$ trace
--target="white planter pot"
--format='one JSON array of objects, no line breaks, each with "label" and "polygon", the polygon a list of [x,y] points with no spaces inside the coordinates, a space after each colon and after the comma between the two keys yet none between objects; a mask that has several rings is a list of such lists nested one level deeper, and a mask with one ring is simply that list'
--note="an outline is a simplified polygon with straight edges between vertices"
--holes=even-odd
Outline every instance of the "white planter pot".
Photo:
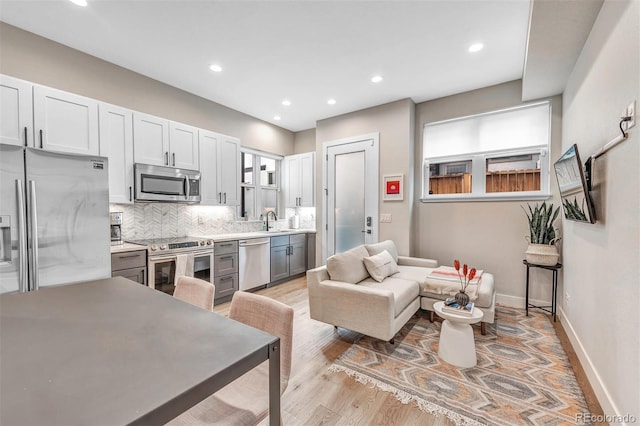
[{"label": "white planter pot", "polygon": [[525,258],[528,263],[539,265],[548,266],[553,266],[558,263],[559,255],[556,245],[538,244],[529,244],[527,251],[525,253]]}]

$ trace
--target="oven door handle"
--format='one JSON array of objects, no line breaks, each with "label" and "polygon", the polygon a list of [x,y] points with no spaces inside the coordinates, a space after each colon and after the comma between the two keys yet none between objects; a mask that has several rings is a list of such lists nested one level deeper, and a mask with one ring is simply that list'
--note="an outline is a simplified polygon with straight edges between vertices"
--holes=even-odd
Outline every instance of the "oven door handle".
[{"label": "oven door handle", "polygon": [[174,261],[176,260],[176,256],[174,254],[173,256],[153,257],[149,257],[149,263],[153,263],[167,261],[173,260]]}]

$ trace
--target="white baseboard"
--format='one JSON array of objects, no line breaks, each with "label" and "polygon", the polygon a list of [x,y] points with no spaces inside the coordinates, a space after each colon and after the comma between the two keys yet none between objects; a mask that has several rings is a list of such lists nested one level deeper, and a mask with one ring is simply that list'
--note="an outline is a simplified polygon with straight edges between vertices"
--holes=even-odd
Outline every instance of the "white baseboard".
[{"label": "white baseboard", "polygon": [[567,318],[562,308],[558,307],[558,316],[564,329],[586,375],[601,406],[605,415],[615,415],[619,412],[604,384],[601,379],[584,347],[576,334],[571,322]]},{"label": "white baseboard", "polygon": [[[514,308],[518,308],[525,309],[525,297],[515,296],[496,293],[496,303],[505,306]],[[552,302],[534,299],[530,299],[529,301],[531,305],[532,304],[540,306],[550,306]]]}]

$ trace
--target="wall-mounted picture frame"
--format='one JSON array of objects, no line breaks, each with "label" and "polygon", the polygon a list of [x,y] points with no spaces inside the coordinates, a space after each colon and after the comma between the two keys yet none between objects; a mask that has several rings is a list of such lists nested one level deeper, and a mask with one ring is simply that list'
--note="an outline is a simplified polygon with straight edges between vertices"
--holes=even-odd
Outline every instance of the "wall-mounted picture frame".
[{"label": "wall-mounted picture frame", "polygon": [[393,175],[383,175],[383,201],[403,201],[403,184],[404,174],[395,174]]}]

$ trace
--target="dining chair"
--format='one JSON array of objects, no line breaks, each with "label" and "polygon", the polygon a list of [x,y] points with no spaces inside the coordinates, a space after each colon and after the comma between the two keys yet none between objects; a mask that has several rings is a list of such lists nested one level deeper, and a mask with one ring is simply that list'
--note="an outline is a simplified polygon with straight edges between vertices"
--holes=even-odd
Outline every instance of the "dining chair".
[{"label": "dining chair", "polygon": [[[261,364],[171,421],[168,425],[257,425],[269,415],[268,384],[269,360]],[[294,309],[284,304],[267,297],[246,292],[236,292],[232,299],[229,314],[230,318],[259,329],[280,338],[280,351],[281,372],[280,376],[281,394],[286,390],[291,370],[291,363]]]},{"label": "dining chair", "polygon": [[214,284],[198,278],[185,276],[181,276],[177,278],[173,295],[177,299],[178,299],[207,310],[211,311],[213,307],[215,290]]}]

